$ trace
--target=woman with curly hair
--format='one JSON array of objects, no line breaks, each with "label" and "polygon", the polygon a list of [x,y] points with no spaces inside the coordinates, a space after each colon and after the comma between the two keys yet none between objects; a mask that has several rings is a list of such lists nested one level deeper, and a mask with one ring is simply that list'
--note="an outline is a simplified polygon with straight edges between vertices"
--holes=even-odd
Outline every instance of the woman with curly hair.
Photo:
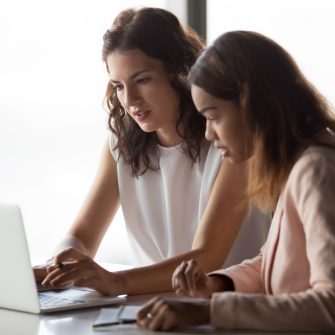
[{"label": "woman with curly hair", "polygon": [[[172,290],[171,276],[175,268],[182,260],[197,259],[210,271],[257,253],[264,239],[265,233],[262,228],[250,230],[250,219],[243,222],[247,209],[234,206],[245,196],[245,165],[236,167],[222,160],[221,153],[204,139],[205,121],[196,111],[187,81],[188,73],[203,47],[201,40],[191,28],[183,28],[176,17],[166,10],[154,8],[143,8],[138,10],[130,9],[120,13],[104,36],[103,57],[110,78],[106,94],[106,103],[109,113],[109,123],[110,135],[105,145],[99,170],[90,192],[82,209],[64,241],[60,245],[53,261],[57,265],[49,267],[47,277],[44,267],[36,276],[42,279],[45,286],[63,287],[69,285],[90,287],[104,294],[140,294]],[[98,265],[93,259],[99,245],[120,203],[123,212],[131,246],[134,252],[136,269],[116,272],[109,272]],[[219,219],[225,222],[220,225]]]}]

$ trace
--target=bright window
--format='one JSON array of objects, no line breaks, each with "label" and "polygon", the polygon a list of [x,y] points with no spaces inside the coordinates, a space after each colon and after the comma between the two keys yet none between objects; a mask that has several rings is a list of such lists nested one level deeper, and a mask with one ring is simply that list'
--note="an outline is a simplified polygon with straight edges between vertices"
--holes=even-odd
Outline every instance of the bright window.
[{"label": "bright window", "polygon": [[207,0],[208,41],[212,41],[222,33],[232,30],[252,30],[262,33],[275,40],[291,53],[308,79],[335,105],[335,92],[334,88],[335,68],[334,64],[335,54],[334,34],[335,28],[334,14],[335,10],[335,0],[252,0]]},{"label": "bright window", "polygon": [[[0,3],[0,202],[17,203],[22,207],[32,257],[48,257],[59,240],[63,237],[79,210],[94,177],[102,146],[106,136],[106,114],[102,107],[102,102],[108,75],[101,60],[102,37],[114,18],[122,9],[137,6],[152,6],[166,8],[172,1],[176,9],[182,11],[181,0],[57,0],[11,0]],[[208,42],[212,41],[223,32],[238,29],[256,30],[273,38],[291,53],[309,79],[334,103],[335,49],[333,41],[335,2],[331,0],[208,0]],[[129,262],[126,234],[122,224],[122,216],[119,212],[99,250],[100,259],[117,262]]]},{"label": "bright window", "polygon": [[[56,0],[13,0],[0,2],[0,39],[1,43],[0,62],[0,202],[21,204],[32,257],[49,257],[57,243],[65,234],[76,215],[87,193],[95,174],[103,143],[107,133],[107,113],[101,108],[108,76],[104,65],[101,60],[102,37],[105,31],[110,27],[115,16],[123,9],[136,6],[166,7],[166,0],[122,0]],[[128,260],[126,237],[122,224],[122,217],[120,212],[102,245],[99,255],[105,260],[124,262]]]}]

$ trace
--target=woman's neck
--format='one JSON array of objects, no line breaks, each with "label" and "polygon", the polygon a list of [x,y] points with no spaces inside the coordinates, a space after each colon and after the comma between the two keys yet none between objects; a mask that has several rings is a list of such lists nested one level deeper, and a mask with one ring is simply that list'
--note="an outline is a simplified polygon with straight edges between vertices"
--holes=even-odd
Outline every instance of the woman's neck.
[{"label": "woman's neck", "polygon": [[164,147],[173,147],[183,142],[183,138],[178,134],[176,128],[167,130],[160,129],[156,131],[156,136],[158,144]]}]

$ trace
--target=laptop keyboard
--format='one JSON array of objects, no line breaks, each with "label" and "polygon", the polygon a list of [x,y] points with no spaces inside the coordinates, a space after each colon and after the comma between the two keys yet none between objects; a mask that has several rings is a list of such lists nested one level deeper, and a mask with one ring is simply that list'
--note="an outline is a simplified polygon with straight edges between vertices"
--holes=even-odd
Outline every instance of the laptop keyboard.
[{"label": "laptop keyboard", "polygon": [[39,298],[40,306],[43,308],[47,308],[60,306],[69,305],[73,305],[85,303],[85,301],[81,300],[77,300],[65,298],[51,297],[47,295],[41,293],[39,294]]}]

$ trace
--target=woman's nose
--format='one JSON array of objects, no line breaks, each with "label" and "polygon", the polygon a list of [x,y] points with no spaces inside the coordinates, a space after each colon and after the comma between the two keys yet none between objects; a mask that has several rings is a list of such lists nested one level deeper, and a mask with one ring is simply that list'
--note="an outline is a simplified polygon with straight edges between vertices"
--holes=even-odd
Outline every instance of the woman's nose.
[{"label": "woman's nose", "polygon": [[131,88],[132,89],[127,88],[129,89],[125,89],[123,101],[123,104],[127,107],[131,107],[137,104],[141,99],[139,92],[135,89]]},{"label": "woman's nose", "polygon": [[214,131],[212,126],[210,122],[211,121],[207,121],[206,123],[206,127],[205,136],[208,141],[213,141],[215,138],[215,131]]}]

